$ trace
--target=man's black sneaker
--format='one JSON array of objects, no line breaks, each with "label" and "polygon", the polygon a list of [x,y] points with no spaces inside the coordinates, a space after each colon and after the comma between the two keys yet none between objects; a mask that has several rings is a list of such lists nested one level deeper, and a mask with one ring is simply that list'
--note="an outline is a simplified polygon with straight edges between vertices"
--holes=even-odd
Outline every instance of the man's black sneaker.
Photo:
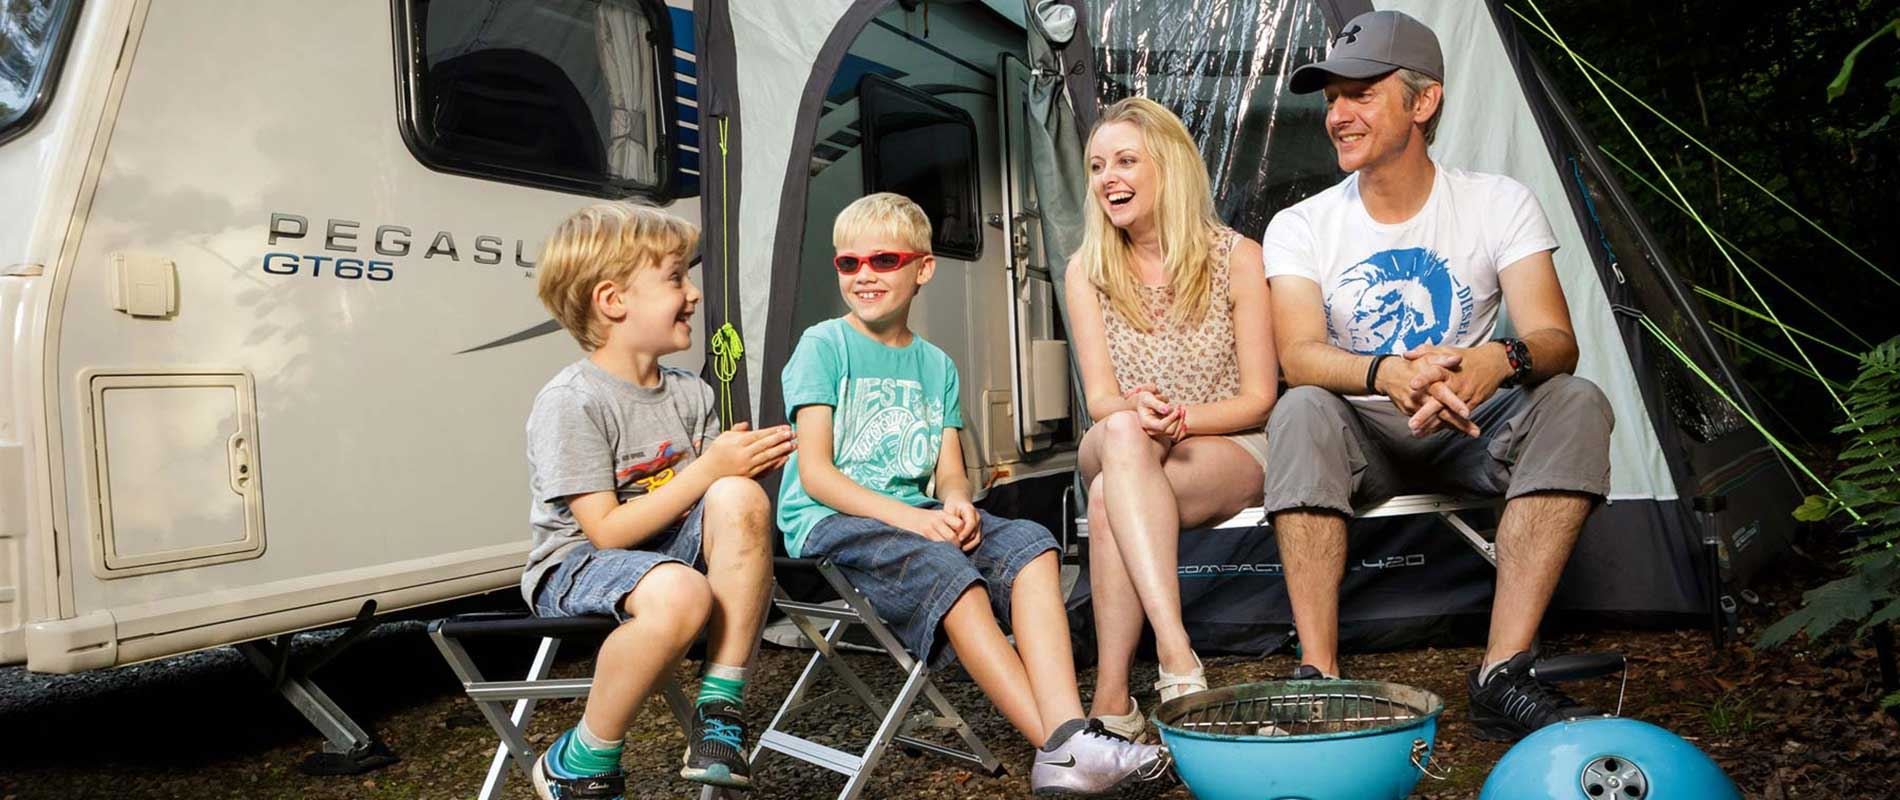
[{"label": "man's black sneaker", "polygon": [[1532,674],[1533,659],[1529,652],[1521,652],[1497,668],[1488,681],[1481,686],[1479,682],[1482,665],[1468,673],[1468,688],[1472,720],[1479,738],[1497,741],[1515,741],[1549,724],[1579,718],[1605,715],[1601,710],[1579,703],[1552,685],[1538,680]]},{"label": "man's black sneaker", "polygon": [[624,774],[619,770],[599,775],[570,775],[560,767],[560,753],[569,745],[574,733],[570,729],[538,757],[531,774],[532,784],[540,800],[621,800],[624,792]]},{"label": "man's black sneaker", "polygon": [[750,788],[749,766],[743,754],[743,743],[747,732],[739,707],[725,701],[711,701],[695,707],[693,737],[685,753],[680,777],[690,781],[742,790]]}]

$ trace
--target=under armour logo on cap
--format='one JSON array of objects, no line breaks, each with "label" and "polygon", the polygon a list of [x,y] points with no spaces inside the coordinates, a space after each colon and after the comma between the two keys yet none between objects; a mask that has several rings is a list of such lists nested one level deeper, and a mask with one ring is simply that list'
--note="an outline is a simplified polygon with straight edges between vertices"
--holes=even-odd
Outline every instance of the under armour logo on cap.
[{"label": "under armour logo on cap", "polygon": [[1321,91],[1329,79],[1370,80],[1397,69],[1412,69],[1442,83],[1445,76],[1442,52],[1435,34],[1419,20],[1394,10],[1365,12],[1347,21],[1332,40],[1330,50],[1323,61],[1303,65],[1294,70],[1289,81],[1289,90],[1297,94]]}]

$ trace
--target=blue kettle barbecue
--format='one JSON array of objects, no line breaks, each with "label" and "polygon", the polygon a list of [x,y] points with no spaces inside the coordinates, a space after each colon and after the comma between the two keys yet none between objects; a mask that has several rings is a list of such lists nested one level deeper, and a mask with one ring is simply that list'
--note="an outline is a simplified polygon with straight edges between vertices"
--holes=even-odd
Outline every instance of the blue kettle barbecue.
[{"label": "blue kettle barbecue", "polygon": [[1198,800],[1397,800],[1408,796],[1430,763],[1436,726],[1444,704],[1436,694],[1420,689],[1375,680],[1270,681],[1226,687],[1175,698],[1156,710],[1155,721],[1175,761],[1177,772]]}]

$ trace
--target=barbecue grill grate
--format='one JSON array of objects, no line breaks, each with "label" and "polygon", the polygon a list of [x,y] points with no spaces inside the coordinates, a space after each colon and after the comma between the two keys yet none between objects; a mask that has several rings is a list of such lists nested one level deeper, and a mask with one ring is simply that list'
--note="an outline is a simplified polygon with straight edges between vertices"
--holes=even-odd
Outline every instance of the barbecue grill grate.
[{"label": "barbecue grill grate", "polygon": [[1358,733],[1407,724],[1443,706],[1436,696],[1422,690],[1374,681],[1289,681],[1229,687],[1187,696],[1161,710],[1160,722],[1185,731],[1222,736],[1285,736]]}]

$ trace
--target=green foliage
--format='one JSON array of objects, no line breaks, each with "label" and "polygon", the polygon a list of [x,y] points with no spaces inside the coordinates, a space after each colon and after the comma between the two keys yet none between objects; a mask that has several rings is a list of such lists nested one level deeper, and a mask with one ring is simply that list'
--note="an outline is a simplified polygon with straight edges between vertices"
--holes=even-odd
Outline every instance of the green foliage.
[{"label": "green foliage", "polygon": [[1900,692],[1896,692],[1883,698],[1880,703],[1881,707],[1885,709],[1900,707]]},{"label": "green foliage", "polygon": [[[1900,196],[1900,111],[1894,104],[1900,49],[1891,30],[1860,51],[1845,92],[1828,102],[1826,87],[1842,70],[1844,56],[1900,15],[1898,0],[1790,0],[1774,3],[1739,3],[1727,0],[1537,0],[1555,27],[1576,51],[1891,275],[1900,264],[1900,225],[1894,225],[1893,199]],[[1900,289],[1871,271],[1626,98],[1614,96],[1628,121],[1704,220],[1749,258],[1733,255],[1784,323],[1860,350],[1895,331],[1892,312]],[[1734,374],[1758,398],[1757,409],[1787,442],[1822,462],[1839,409],[1810,381],[1790,380],[1782,364],[1730,341],[1717,342]],[[1674,198],[1646,190],[1620,168],[1615,170],[1678,278],[1758,307],[1707,233],[1672,205]],[[1662,178],[1563,51],[1519,22],[1519,28],[1596,143],[1657,186]],[[1805,366],[1774,325],[1737,310],[1703,306],[1704,317]],[[1802,342],[1820,375],[1844,382],[1856,373],[1856,359]],[[1748,259],[1786,278],[1793,290],[1774,285]],[[1891,119],[1876,131],[1862,136],[1883,115]],[[1448,89],[1451,104],[1459,103],[1456,85]],[[1796,291],[1821,308],[1809,308]]]},{"label": "green foliage", "polygon": [[1839,74],[1827,85],[1827,97],[1830,102],[1844,94],[1858,58],[1862,51],[1877,39],[1890,32],[1900,38],[1900,18],[1892,21],[1856,46],[1844,59]]},{"label": "green foliage", "polygon": [[1704,717],[1712,734],[1718,737],[1747,736],[1761,727],[1763,720],[1758,717],[1755,710],[1756,691],[1728,691],[1702,708]]},{"label": "green foliage", "polygon": [[[1889,33],[1900,39],[1900,18],[1895,18],[1858,45],[1844,58],[1839,74],[1827,85],[1827,98],[1830,103],[1845,93],[1858,58],[1866,47]],[[1864,128],[1856,132],[1856,138],[1864,139],[1886,129],[1890,120],[1896,115],[1900,115],[1900,74],[1884,84],[1891,92],[1886,113]]]},{"label": "green foliage", "polygon": [[1761,646],[1775,646],[1801,631],[1818,638],[1844,624],[1857,623],[1856,636],[1900,617],[1900,527],[1900,337],[1892,338],[1862,356],[1860,373],[1845,397],[1852,419],[1834,430],[1849,437],[1838,459],[1843,466],[1830,483],[1831,497],[1811,496],[1794,513],[1797,519],[1813,522],[1845,516],[1848,530],[1860,538],[1846,560],[1853,573],[1805,593],[1803,607],[1762,632]]}]

